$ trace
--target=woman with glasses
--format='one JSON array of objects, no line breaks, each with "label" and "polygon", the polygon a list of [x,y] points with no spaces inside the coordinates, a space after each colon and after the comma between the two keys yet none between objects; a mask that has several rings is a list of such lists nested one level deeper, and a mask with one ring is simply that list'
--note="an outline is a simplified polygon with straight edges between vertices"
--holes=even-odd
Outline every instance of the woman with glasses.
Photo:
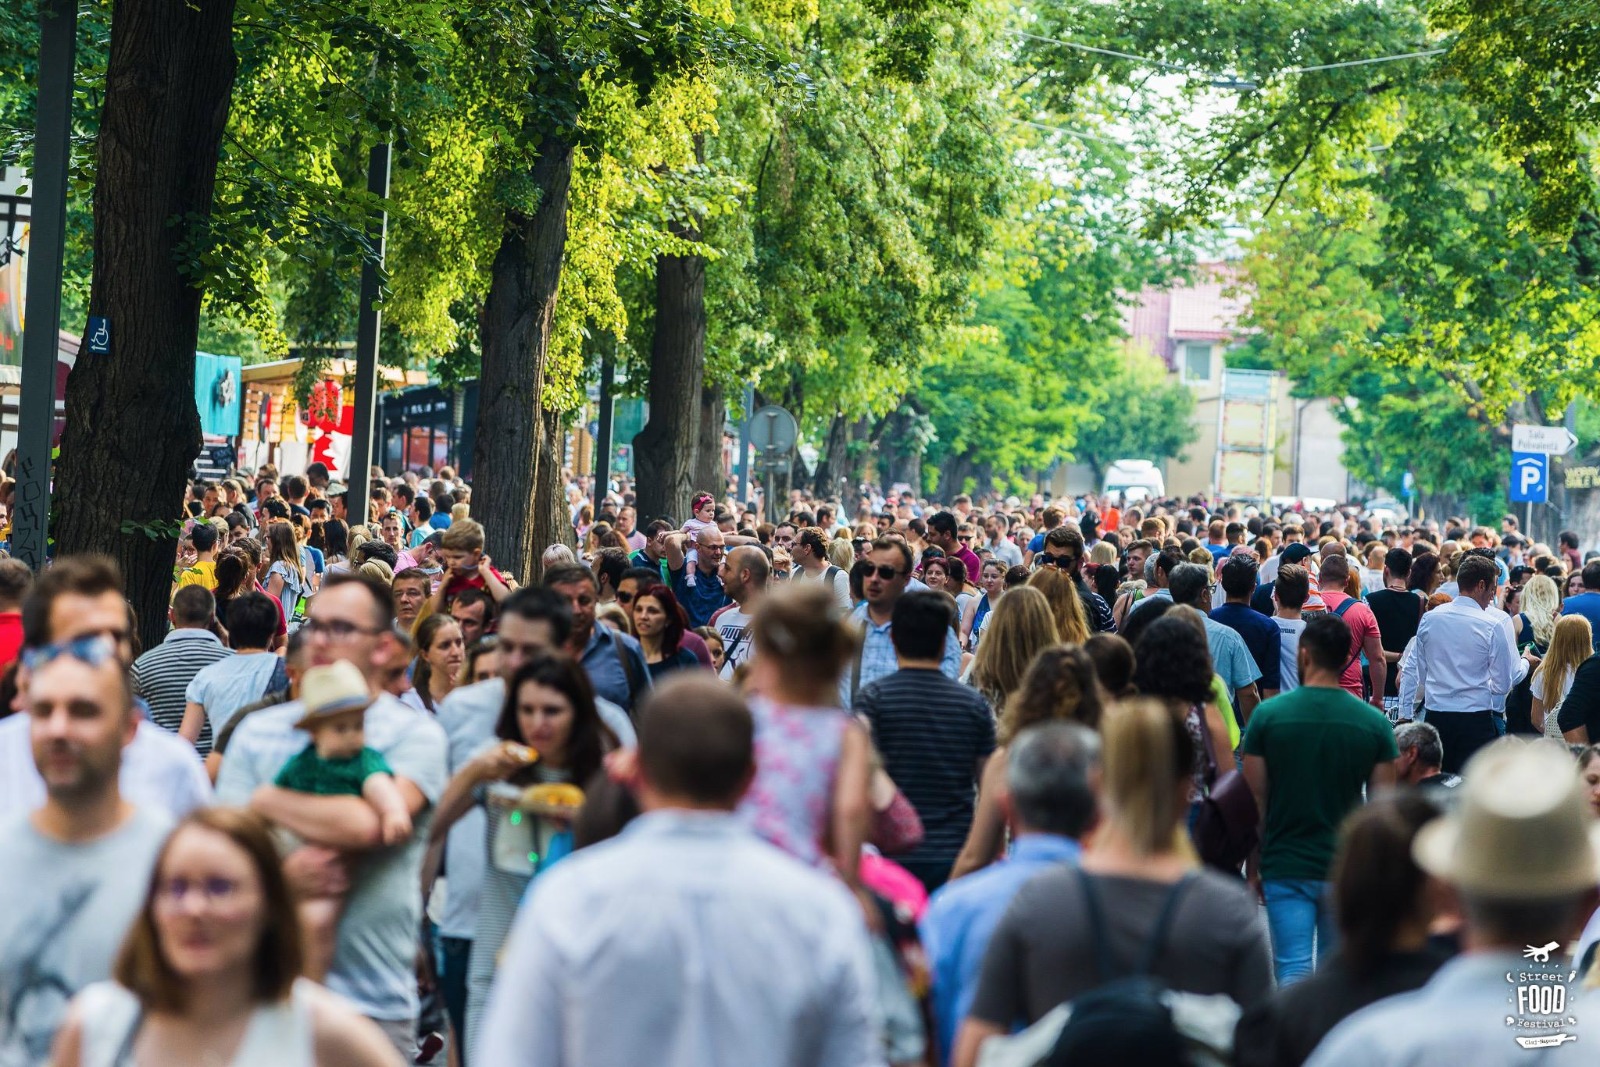
[{"label": "woman with glasses", "polygon": [[151,1065],[225,1064],[238,1067],[397,1067],[402,1061],[377,1026],[317,984],[301,979],[302,949],[295,905],[266,821],[249,811],[221,807],[199,809],[187,816],[169,836],[157,860],[143,907],[128,935],[114,969],[114,981],[88,986],[75,1000],[58,1035],[52,1061],[58,1067],[147,1067]]}]

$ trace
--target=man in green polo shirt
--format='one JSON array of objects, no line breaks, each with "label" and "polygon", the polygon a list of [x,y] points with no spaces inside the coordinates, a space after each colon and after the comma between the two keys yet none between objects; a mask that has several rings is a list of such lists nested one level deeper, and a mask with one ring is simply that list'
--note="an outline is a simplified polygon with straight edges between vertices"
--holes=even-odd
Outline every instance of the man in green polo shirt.
[{"label": "man in green polo shirt", "polygon": [[1393,786],[1398,753],[1392,727],[1384,714],[1341,688],[1341,676],[1350,659],[1351,633],[1343,618],[1323,613],[1309,620],[1298,644],[1299,688],[1258,705],[1243,737],[1244,772],[1262,812],[1264,828],[1258,875],[1268,915],[1278,984],[1285,985],[1309,974],[1316,958],[1325,958],[1334,948],[1335,922],[1326,893],[1340,823],[1361,800],[1363,785],[1372,790]]}]

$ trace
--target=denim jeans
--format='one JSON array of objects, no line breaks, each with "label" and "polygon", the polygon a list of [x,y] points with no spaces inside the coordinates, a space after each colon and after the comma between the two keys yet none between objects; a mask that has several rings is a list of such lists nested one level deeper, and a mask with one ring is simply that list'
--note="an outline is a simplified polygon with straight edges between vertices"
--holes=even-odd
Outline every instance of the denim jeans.
[{"label": "denim jeans", "polygon": [[1263,887],[1274,959],[1275,974],[1279,986],[1285,986],[1311,973],[1315,960],[1325,959],[1332,954],[1336,941],[1336,929],[1331,902],[1328,898],[1329,883],[1321,880],[1286,880],[1264,880]]},{"label": "denim jeans", "polygon": [[438,972],[440,987],[453,1032],[451,1039],[457,1043],[459,1064],[464,1067],[467,1062],[465,1043],[465,1021],[467,994],[467,978],[472,941],[468,939],[440,936],[439,941],[440,966]]}]

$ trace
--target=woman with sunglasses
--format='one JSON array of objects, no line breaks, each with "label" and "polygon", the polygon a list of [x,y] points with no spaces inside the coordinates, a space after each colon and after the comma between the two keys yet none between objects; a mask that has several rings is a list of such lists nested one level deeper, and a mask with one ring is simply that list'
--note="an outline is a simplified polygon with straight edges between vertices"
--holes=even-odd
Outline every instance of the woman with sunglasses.
[{"label": "woman with sunglasses", "polygon": [[378,1028],[324,988],[298,977],[302,966],[300,931],[294,904],[267,822],[245,810],[217,807],[194,810],[173,830],[157,859],[143,907],[127,937],[114,969],[114,981],[90,985],[76,998],[57,1038],[51,1062],[57,1067],[149,1067],[153,1065],[225,1064],[235,1067],[398,1067],[403,1061]]}]

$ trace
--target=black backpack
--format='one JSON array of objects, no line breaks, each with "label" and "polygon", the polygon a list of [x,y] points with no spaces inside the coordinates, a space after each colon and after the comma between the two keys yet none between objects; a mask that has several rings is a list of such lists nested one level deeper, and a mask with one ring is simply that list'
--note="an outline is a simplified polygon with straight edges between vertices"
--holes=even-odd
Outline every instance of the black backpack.
[{"label": "black backpack", "polygon": [[1084,893],[1088,925],[1094,936],[1100,985],[1071,1001],[1071,1013],[1044,1063],[1048,1067],[1123,1067],[1135,1061],[1129,1053],[1136,1048],[1139,1067],[1188,1067],[1187,1044],[1166,1001],[1167,986],[1151,973],[1159,958],[1180,899],[1196,875],[1186,874],[1169,892],[1138,965],[1132,973],[1115,977],[1105,930],[1104,914],[1094,877],[1079,869],[1077,873]]}]

